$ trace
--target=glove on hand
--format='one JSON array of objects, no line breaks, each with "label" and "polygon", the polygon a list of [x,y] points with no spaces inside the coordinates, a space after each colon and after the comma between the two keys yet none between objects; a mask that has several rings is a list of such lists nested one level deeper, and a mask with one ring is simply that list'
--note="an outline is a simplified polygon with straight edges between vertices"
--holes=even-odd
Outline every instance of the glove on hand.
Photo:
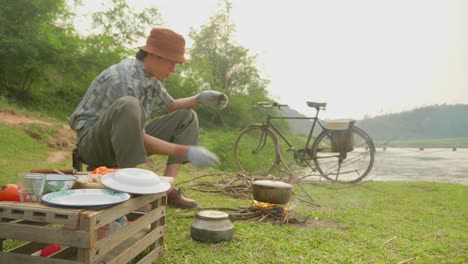
[{"label": "glove on hand", "polygon": [[225,108],[228,102],[228,97],[223,93],[211,90],[207,90],[209,91],[204,91],[198,94],[197,97],[197,102],[200,104],[215,108],[221,110]]},{"label": "glove on hand", "polygon": [[206,148],[198,146],[190,146],[187,152],[186,158],[195,166],[201,168],[209,167],[214,165],[218,163],[219,161],[218,157],[213,153],[207,150]]}]

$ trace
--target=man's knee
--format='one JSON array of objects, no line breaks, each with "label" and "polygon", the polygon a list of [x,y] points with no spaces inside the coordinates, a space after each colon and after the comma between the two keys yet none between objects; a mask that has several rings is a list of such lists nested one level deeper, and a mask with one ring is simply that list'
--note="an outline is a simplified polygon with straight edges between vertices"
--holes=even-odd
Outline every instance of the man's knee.
[{"label": "man's knee", "polygon": [[129,96],[125,96],[118,99],[113,103],[112,110],[116,116],[114,117],[121,118],[129,117],[131,118],[142,119],[144,122],[144,111],[143,107],[137,98]]},{"label": "man's knee", "polygon": [[140,102],[139,102],[137,98],[130,96],[123,96],[115,101],[114,104],[120,108],[124,110],[133,109],[139,109],[142,107]]},{"label": "man's knee", "polygon": [[192,121],[194,125],[198,126],[198,118],[197,114],[193,109],[183,108],[184,109],[179,109],[174,112],[174,116],[175,114],[179,120],[184,120],[188,123],[192,123]]}]

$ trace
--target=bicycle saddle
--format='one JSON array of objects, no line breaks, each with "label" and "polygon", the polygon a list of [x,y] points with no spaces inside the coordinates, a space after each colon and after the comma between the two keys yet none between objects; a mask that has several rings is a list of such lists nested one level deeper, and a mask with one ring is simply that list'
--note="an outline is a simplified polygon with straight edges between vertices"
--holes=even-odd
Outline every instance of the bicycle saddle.
[{"label": "bicycle saddle", "polygon": [[308,101],[306,102],[309,107],[318,108],[325,108],[327,104],[328,103],[325,103],[311,102]]}]

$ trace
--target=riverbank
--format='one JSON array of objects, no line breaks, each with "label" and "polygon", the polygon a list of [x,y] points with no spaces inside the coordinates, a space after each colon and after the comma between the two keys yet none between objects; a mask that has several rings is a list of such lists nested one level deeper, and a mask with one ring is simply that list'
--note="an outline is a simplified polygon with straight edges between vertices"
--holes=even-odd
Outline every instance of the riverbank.
[{"label": "riverbank", "polygon": [[[448,148],[377,148],[376,152],[374,165],[372,170],[363,181],[417,181],[428,182],[455,183],[468,185],[468,148],[458,148],[456,149]],[[311,180],[323,181],[316,172],[310,172],[310,169],[306,169],[300,168],[299,175],[305,175],[309,174]]]}]

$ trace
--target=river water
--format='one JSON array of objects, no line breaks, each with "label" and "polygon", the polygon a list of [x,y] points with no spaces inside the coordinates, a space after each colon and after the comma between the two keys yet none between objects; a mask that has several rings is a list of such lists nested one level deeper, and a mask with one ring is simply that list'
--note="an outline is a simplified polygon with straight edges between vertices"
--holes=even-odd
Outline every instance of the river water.
[{"label": "river water", "polygon": [[468,185],[468,148],[462,148],[457,149],[447,148],[427,148],[423,149],[411,148],[377,148],[374,166],[371,172],[363,181],[371,180],[376,181],[418,181],[447,182],[458,183]]},{"label": "river water", "polygon": [[464,148],[457,149],[447,148],[428,148],[424,149],[408,148],[389,148],[385,149],[379,148],[376,153],[374,168],[364,180],[387,181],[397,181],[401,180],[410,181],[425,181],[448,182],[459,183],[468,185],[468,149]]}]

